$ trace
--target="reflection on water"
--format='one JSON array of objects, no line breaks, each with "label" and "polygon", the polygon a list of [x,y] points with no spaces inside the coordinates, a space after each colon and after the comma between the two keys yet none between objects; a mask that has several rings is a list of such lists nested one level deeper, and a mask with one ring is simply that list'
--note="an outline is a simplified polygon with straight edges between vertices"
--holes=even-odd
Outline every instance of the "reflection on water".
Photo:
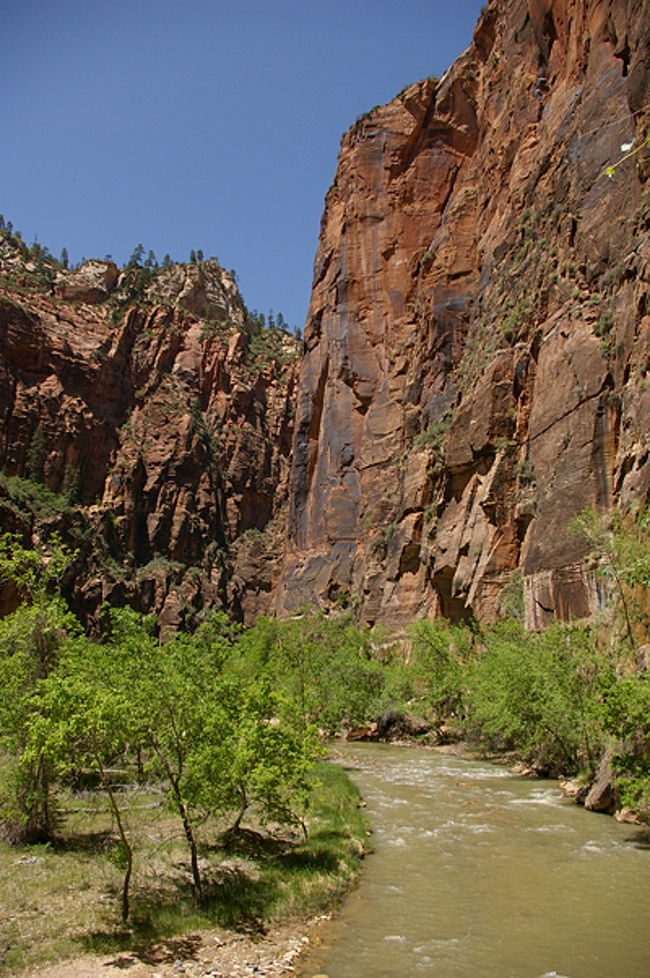
[{"label": "reflection on water", "polygon": [[549,978],[647,978],[650,974],[650,852],[633,841],[641,835],[635,827],[620,825],[610,818],[589,813],[564,800],[555,784],[525,780],[487,763],[464,761],[420,749],[378,745],[349,744],[341,748],[366,801],[373,828],[374,855],[367,860],[360,887],[349,896],[338,919],[324,924],[319,936],[323,943],[302,965],[302,975],[326,974],[331,978],[395,978],[407,975],[430,975],[439,978]]}]

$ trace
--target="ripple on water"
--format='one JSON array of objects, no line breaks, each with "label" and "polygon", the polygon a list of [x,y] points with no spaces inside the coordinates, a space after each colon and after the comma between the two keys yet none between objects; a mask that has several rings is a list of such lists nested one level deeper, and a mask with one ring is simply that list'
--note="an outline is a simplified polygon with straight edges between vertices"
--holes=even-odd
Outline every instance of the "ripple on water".
[{"label": "ripple on water", "polygon": [[436,775],[453,778],[459,782],[492,780],[494,779],[511,778],[514,776],[506,768],[494,766],[486,767],[464,767],[447,765],[443,765],[436,768]]},{"label": "ripple on water", "polygon": [[614,852],[623,848],[620,843],[614,840],[606,841],[587,840],[581,847],[581,852],[584,854],[609,854]]},{"label": "ripple on water", "polygon": [[394,836],[396,837],[387,836],[384,841],[386,845],[398,848],[406,847],[407,843],[405,839],[401,836]]},{"label": "ripple on water", "polygon": [[538,826],[529,826],[525,827],[527,832],[544,833],[560,833],[565,836],[569,832],[575,833],[575,828],[564,823],[557,823],[557,824]]},{"label": "ripple on water", "polygon": [[532,791],[530,796],[520,798],[514,797],[509,804],[516,805],[542,805],[560,808],[566,807],[567,803],[558,788],[546,788],[536,789]]}]

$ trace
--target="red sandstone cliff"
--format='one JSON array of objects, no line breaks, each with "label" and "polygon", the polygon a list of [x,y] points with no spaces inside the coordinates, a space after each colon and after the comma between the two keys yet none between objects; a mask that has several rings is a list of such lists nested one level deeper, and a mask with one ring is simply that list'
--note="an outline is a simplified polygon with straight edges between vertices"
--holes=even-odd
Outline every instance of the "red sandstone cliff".
[{"label": "red sandstone cliff", "polygon": [[491,0],[478,22],[473,43],[441,80],[427,79],[360,119],[343,138],[337,173],[326,197],[299,381],[287,545],[276,603],[281,614],[314,601],[323,606],[354,596],[361,618],[397,629],[426,612],[489,619],[500,612],[504,591],[522,577],[527,623],[534,627],[555,616],[583,615],[596,608],[600,595],[583,565],[584,546],[567,532],[567,520],[587,505],[603,512],[647,496],[650,485],[650,246],[649,155],[647,147],[605,176],[626,142],[644,143],[650,128],[650,3],[638,0]]},{"label": "red sandstone cliff", "polygon": [[229,606],[249,620],[268,607],[278,553],[276,528],[285,501],[292,436],[294,370],[300,344],[279,330],[255,333],[233,279],[214,261],[149,271],[138,269],[119,271],[112,262],[90,261],[77,271],[54,274],[47,262],[33,260],[19,241],[6,233],[0,241],[0,466],[6,476],[26,476],[60,494],[59,499],[49,498],[35,516],[22,488],[4,479],[0,487],[1,528],[23,533],[29,541],[56,526],[80,552],[75,571],[74,606],[89,621],[105,600],[157,611],[165,628],[192,623],[205,607]]},{"label": "red sandstone cliff", "polygon": [[[426,79],[360,119],[343,138],[336,178],[326,197],[299,380],[296,342],[276,331],[254,335],[232,278],[214,262],[149,271],[97,261],[58,275],[11,236],[0,235],[0,494],[0,526],[33,539],[57,526],[80,551],[73,590],[77,608],[90,622],[104,600],[158,611],[164,627],[191,626],[208,607],[227,606],[247,622],[272,607],[284,615],[305,604],[353,604],[361,619],[399,630],[412,618],[430,613],[490,619],[523,594],[528,625],[595,610],[601,595],[583,563],[584,544],[566,531],[569,518],[588,505],[604,512],[647,498],[650,485],[650,180],[650,152],[643,145],[650,129],[650,2],[646,0],[491,0],[476,26],[473,43],[441,79]],[[5,476],[30,474],[77,505],[29,501]],[[627,141],[641,149],[606,176]]]}]

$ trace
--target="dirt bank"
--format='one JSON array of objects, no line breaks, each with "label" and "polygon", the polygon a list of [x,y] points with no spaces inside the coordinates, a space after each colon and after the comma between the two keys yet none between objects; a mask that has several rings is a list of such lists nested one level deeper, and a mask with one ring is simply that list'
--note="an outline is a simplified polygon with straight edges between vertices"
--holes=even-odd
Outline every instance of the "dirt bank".
[{"label": "dirt bank", "polygon": [[25,978],[98,978],[163,978],[245,978],[253,975],[257,978],[279,978],[294,972],[294,961],[310,942],[309,934],[314,925],[324,917],[319,917],[307,922],[283,925],[269,929],[267,935],[251,937],[230,931],[218,930],[189,935],[103,957],[86,956],[23,974]]}]

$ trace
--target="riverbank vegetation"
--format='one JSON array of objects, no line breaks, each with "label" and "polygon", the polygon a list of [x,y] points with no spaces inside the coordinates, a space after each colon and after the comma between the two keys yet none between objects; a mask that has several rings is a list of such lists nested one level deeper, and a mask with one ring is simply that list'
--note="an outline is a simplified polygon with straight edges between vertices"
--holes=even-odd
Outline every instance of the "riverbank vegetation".
[{"label": "riverbank vegetation", "polygon": [[26,549],[16,536],[0,540],[0,578],[14,610],[0,619],[0,874],[13,896],[5,921],[5,965],[11,969],[31,960],[31,925],[45,956],[72,952],[72,946],[107,947],[212,923],[256,929],[284,914],[310,914],[337,898],[355,873],[365,831],[354,791],[342,775],[320,764],[323,739],[347,726],[383,736],[415,729],[433,743],[464,736],[486,751],[511,752],[545,774],[578,775],[590,783],[607,752],[620,801],[650,819],[650,683],[647,658],[650,570],[648,515],[607,530],[590,514],[583,514],[575,528],[591,541],[595,569],[606,575],[615,598],[615,614],[601,621],[556,624],[539,634],[527,632],[514,614],[488,627],[425,620],[414,624],[405,644],[355,626],[346,611],[335,617],[306,612],[284,623],[261,617],[253,628],[243,629],[219,611],[192,634],[159,635],[155,622],[129,609],[106,609],[99,637],[87,638],[58,591],[72,556],[53,535],[43,553]]},{"label": "riverbank vegetation", "polygon": [[264,831],[259,824],[228,837],[220,819],[207,819],[200,827],[199,856],[203,881],[203,900],[197,905],[185,840],[158,784],[125,783],[136,773],[125,769],[111,771],[134,854],[130,920],[124,925],[119,911],[124,872],[124,854],[106,793],[98,788],[60,787],[57,791],[58,828],[50,841],[17,848],[0,842],[0,880],[3,910],[0,926],[0,976],[29,972],[46,963],[87,954],[117,954],[142,949],[199,932],[220,929],[260,935],[279,921],[303,920],[336,907],[358,870],[367,830],[357,791],[341,768],[317,761],[309,776],[308,836],[295,829]]},{"label": "riverbank vegetation", "polygon": [[163,642],[150,621],[128,609],[107,609],[100,638],[88,639],[57,590],[71,556],[54,536],[45,554],[25,549],[18,538],[6,536],[0,541],[0,576],[18,606],[0,621],[0,875],[5,893],[1,968],[14,972],[37,961],[88,947],[108,949],[212,924],[258,931],[279,918],[308,915],[331,906],[350,884],[364,851],[365,827],[355,790],[341,770],[321,764],[322,746],[307,709],[307,682],[272,683],[278,664],[264,666],[269,637],[263,625],[252,639],[218,613],[191,636],[175,634]]}]

